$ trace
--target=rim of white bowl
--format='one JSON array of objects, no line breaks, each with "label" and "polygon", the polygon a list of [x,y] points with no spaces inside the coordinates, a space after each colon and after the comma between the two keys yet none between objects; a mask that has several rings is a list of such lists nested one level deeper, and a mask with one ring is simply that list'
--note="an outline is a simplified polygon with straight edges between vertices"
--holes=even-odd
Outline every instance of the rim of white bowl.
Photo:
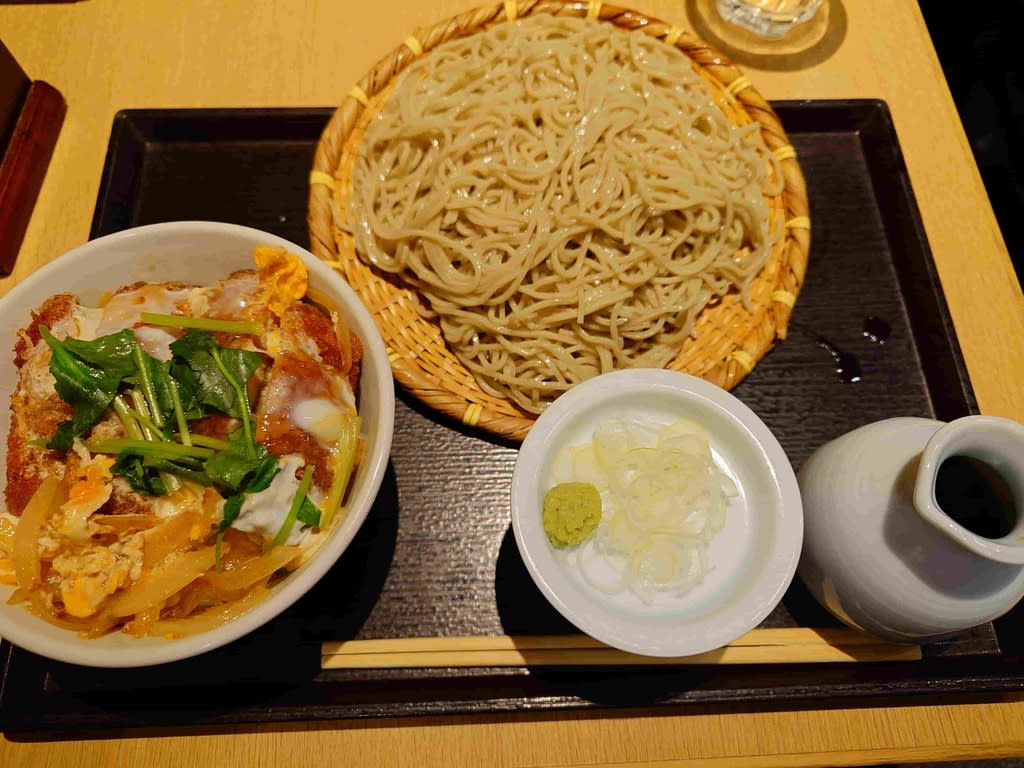
[{"label": "rim of white bowl", "polygon": [[[748,406],[725,390],[702,379],[681,372],[642,368],[613,371],[584,381],[560,396],[540,415],[521,446],[513,473],[511,496],[513,530],[519,552],[535,584],[559,613],[581,631],[608,645],[634,654],[663,657],[689,656],[719,649],[758,626],[780,601],[794,578],[802,546],[803,532],[802,501],[793,467],[774,434]],[[711,621],[702,616],[685,622],[686,632],[678,632],[649,643],[638,640],[629,616],[609,609],[596,601],[557,593],[548,582],[543,568],[539,564],[537,546],[549,546],[544,535],[525,535],[524,526],[540,526],[537,486],[547,474],[540,465],[544,445],[556,437],[577,413],[607,402],[645,394],[665,393],[719,412],[745,431],[769,471],[780,498],[774,548],[759,572],[759,581],[728,609],[725,619]],[[536,516],[532,522],[526,522],[526,515]]]},{"label": "rim of white bowl", "polygon": [[[15,645],[55,660],[94,667],[119,668],[149,666],[181,660],[213,650],[240,638],[275,618],[311,589],[343,554],[361,527],[378,494],[389,460],[394,424],[394,388],[383,386],[381,390],[381,419],[377,426],[378,438],[374,451],[364,458],[368,466],[367,492],[360,504],[348,508],[346,519],[337,525],[312,559],[283,584],[274,588],[266,599],[239,617],[213,630],[136,649],[123,647],[109,648],[93,646],[69,630],[66,639],[57,640],[40,636],[15,624],[0,628],[0,634]],[[319,280],[333,281],[344,298],[347,309],[358,319],[364,351],[363,361],[370,361],[384,382],[392,380],[384,343],[371,316],[346,281],[306,249],[279,236],[243,225],[205,221],[175,221],[135,227],[89,241],[68,251],[29,275],[0,300],[4,304],[17,302],[37,284],[55,278],[68,262],[84,259],[114,243],[149,234],[215,233],[235,236],[264,245],[281,246],[301,256],[312,274]]]}]

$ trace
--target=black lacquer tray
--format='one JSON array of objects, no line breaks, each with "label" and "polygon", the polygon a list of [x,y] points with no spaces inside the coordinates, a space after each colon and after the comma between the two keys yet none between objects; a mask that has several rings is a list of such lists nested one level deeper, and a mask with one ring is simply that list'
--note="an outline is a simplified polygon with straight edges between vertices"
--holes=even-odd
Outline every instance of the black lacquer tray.
[{"label": "black lacquer tray", "polygon": [[[989,693],[1024,689],[1024,608],[947,643],[925,646],[922,661],[910,662],[657,668],[525,668],[321,671],[321,640],[449,635],[560,634],[574,631],[546,602],[525,571],[511,534],[508,495],[516,449],[437,416],[400,393],[391,463],[376,505],[350,549],[312,592],[273,622],[230,646],[187,661],[139,670],[96,670],[51,662],[5,643],[0,650],[0,730],[45,738],[102,734],[110,728],[198,725],[451,713],[485,713],[609,707],[678,707],[740,701],[755,706],[833,704],[871,697]],[[773,429],[797,469],[816,446],[862,424],[889,416],[914,415],[948,420],[977,411],[887,107],[879,101],[818,101],[775,104],[800,158],[810,194],[813,240],[807,280],[795,309],[790,338],[769,354],[734,392]],[[115,118],[91,235],[98,236],[140,224],[180,219],[207,219],[247,224],[306,245],[307,177],[318,135],[332,113],[330,109],[126,110]],[[835,626],[797,581],[763,626]],[[844,384],[820,337],[858,359],[862,380]],[[892,329],[885,344],[873,343],[862,332],[867,316],[883,319]]]}]

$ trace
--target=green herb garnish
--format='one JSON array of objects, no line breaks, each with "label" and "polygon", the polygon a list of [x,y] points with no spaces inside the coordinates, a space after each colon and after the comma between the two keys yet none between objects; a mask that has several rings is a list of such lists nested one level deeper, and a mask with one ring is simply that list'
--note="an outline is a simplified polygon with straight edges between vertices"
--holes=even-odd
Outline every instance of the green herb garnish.
[{"label": "green herb garnish", "polygon": [[319,526],[322,516],[320,511],[307,495],[303,499],[298,512],[296,518],[302,525],[302,530],[309,528]]},{"label": "green herb garnish", "polygon": [[53,449],[70,449],[75,437],[82,435],[98,421],[112,402],[123,380],[136,370],[131,356],[136,343],[132,332],[127,330],[89,342],[68,339],[63,341],[57,340],[45,325],[39,325],[39,332],[52,351],[49,367],[55,379],[55,388],[59,396],[73,407],[74,413],[72,418],[61,423],[46,447]]},{"label": "green herb garnish", "polygon": [[237,321],[200,317],[142,312],[141,317],[142,322],[151,325],[208,331],[242,335],[261,335],[265,330],[262,324],[252,321]]},{"label": "green herb garnish", "polygon": [[[279,546],[287,540],[306,498],[312,481],[313,469],[311,465],[306,465],[304,472],[286,518],[272,541],[272,546]],[[316,517],[319,518],[319,512]]]},{"label": "green herb garnish", "polygon": [[[237,487],[238,492],[226,498],[222,510],[222,518],[216,534],[215,564],[218,571],[220,570],[220,547],[224,533],[237,518],[240,513],[246,493],[257,493],[269,487],[273,479],[280,470],[276,458],[272,456],[264,456],[254,465],[246,465],[251,467],[243,476]],[[239,460],[239,467],[229,468],[226,476],[234,478],[246,457],[241,457],[230,447],[206,463],[209,471],[209,463],[223,454],[234,454],[222,460],[218,460],[214,465],[215,470],[233,460]],[[265,452],[265,448],[257,443],[257,448]],[[237,429],[231,436],[238,435]]]},{"label": "green herb garnish", "polygon": [[[73,417],[61,424],[46,446],[66,450],[112,408],[124,427],[125,438],[88,440],[85,444],[89,451],[117,456],[111,471],[125,478],[135,491],[156,497],[180,488],[180,478],[203,486],[216,485],[225,495],[222,519],[217,529],[218,566],[220,545],[225,530],[238,518],[246,495],[266,490],[281,468],[277,459],[254,439],[254,418],[247,391],[248,380],[261,364],[261,357],[254,352],[220,346],[207,330],[254,334],[264,330],[257,324],[155,315],[143,314],[143,322],[204,330],[190,330],[169,346],[174,358],[165,362],[149,356],[128,329],[90,341],[71,339],[57,340],[44,325],[38,330],[52,351],[50,366],[59,396],[74,407]],[[314,469],[307,465],[285,521],[273,539],[273,546],[286,542],[297,520],[305,528],[319,525],[324,516],[308,497]],[[242,423],[226,440],[192,433],[187,422],[218,412],[240,419]],[[344,455],[331,496],[338,498],[346,485],[356,447],[358,420],[354,419],[347,440],[343,440]]]},{"label": "green herb garnish", "polygon": [[125,452],[144,457],[149,456],[156,458],[174,459],[186,457],[197,458],[208,458],[214,455],[214,450],[197,446],[185,446],[181,444],[172,442],[137,440],[115,438],[111,439],[90,440],[85,442],[86,448],[92,452],[97,453],[118,454]]},{"label": "green herb garnish", "polygon": [[191,434],[191,442],[196,446],[204,447],[219,451],[230,449],[231,445],[230,441],[199,434]]},{"label": "green herb garnish", "polygon": [[138,454],[120,453],[111,468],[112,473],[124,476],[134,491],[142,494],[154,496],[162,496],[167,494],[167,488],[158,470],[149,472],[142,459]]},{"label": "green herb garnish", "polygon": [[252,446],[253,440],[251,408],[245,386],[250,376],[260,367],[261,359],[257,353],[238,349],[221,347],[208,333],[190,331],[170,345],[172,353],[185,361],[195,377],[197,399],[204,405],[242,420],[247,443]]},{"label": "green herb garnish", "polygon": [[205,462],[205,471],[212,480],[232,490],[240,491],[255,492],[257,484],[261,486],[258,490],[262,490],[269,486],[270,481],[277,472],[276,458],[268,454],[265,447],[257,443],[254,447],[248,444],[242,430],[237,429],[228,436],[228,448],[219,451]]}]

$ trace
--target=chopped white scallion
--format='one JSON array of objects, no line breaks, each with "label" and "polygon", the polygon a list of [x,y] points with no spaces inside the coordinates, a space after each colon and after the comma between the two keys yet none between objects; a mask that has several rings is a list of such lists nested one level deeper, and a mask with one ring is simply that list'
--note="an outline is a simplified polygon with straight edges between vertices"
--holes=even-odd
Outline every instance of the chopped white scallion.
[{"label": "chopped white scallion", "polygon": [[589,482],[597,488],[602,498],[602,520],[594,536],[578,546],[560,554],[595,589],[610,595],[630,591],[648,603],[660,592],[680,596],[702,583],[712,567],[708,557],[708,542],[725,527],[729,499],[739,494],[736,485],[714,462],[708,433],[697,423],[681,420],[665,426],[635,420],[610,419],[597,426],[592,443],[565,447],[553,460],[552,482]]}]

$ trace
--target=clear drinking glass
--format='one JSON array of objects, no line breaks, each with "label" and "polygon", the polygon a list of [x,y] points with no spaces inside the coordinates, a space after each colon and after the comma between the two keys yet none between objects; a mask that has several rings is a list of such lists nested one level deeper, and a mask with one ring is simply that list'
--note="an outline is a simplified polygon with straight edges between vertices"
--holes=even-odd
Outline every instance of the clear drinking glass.
[{"label": "clear drinking glass", "polygon": [[823,0],[717,0],[717,9],[721,16],[728,21],[746,28],[765,38],[772,39],[781,38],[795,26],[810,20],[822,5]]}]

